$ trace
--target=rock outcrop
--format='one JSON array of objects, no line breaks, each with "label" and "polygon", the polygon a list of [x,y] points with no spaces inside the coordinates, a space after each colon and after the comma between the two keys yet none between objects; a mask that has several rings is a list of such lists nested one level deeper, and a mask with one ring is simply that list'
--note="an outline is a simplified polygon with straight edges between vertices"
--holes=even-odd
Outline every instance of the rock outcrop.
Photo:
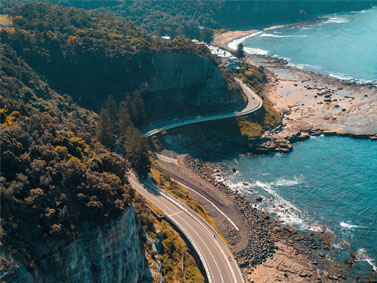
[{"label": "rock outcrop", "polygon": [[116,220],[108,223],[102,227],[94,227],[80,233],[77,239],[67,245],[58,242],[40,243],[36,244],[36,264],[32,267],[27,267],[17,260],[18,256],[9,252],[5,246],[0,246],[0,258],[3,268],[0,272],[0,282],[124,282],[128,283],[135,282],[150,282],[150,276],[146,271],[144,253],[139,235],[140,228],[136,220],[136,215],[132,206],[122,216]]},{"label": "rock outcrop", "polygon": [[153,72],[155,75],[142,83],[140,91],[142,92],[146,107],[146,112],[150,119],[154,119],[169,118],[173,116],[178,116],[206,114],[213,112],[219,113],[223,110],[233,109],[242,107],[244,103],[240,90],[236,89],[230,90],[223,75],[219,69],[215,64],[204,58],[192,54],[173,52],[157,52],[152,57]]}]

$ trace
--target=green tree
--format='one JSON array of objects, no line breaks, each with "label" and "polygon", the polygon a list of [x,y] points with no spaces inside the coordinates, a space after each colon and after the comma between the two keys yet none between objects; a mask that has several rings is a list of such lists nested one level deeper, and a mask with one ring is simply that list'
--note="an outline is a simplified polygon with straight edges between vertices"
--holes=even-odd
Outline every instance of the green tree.
[{"label": "green tree", "polygon": [[128,111],[130,118],[130,119],[134,124],[137,119],[137,111],[136,106],[132,97],[128,94],[126,97],[125,102],[127,106]]},{"label": "green tree", "polygon": [[119,132],[121,136],[125,131],[126,131],[128,126],[132,124],[128,108],[127,100],[123,100],[125,101],[122,101],[119,107]]},{"label": "green tree", "polygon": [[109,94],[106,103],[106,109],[108,112],[112,123],[115,123],[117,120],[117,114],[118,110],[117,109],[117,105],[115,100],[112,95],[113,94]]},{"label": "green tree", "polygon": [[245,55],[244,51],[244,47],[242,43],[239,43],[237,47],[236,56],[238,58],[243,58]]},{"label": "green tree", "polygon": [[146,116],[145,111],[145,107],[143,99],[141,95],[140,91],[136,90],[133,95],[133,99],[135,110],[135,118],[134,122],[136,126],[142,126],[145,121]]},{"label": "green tree", "polygon": [[96,131],[96,136],[99,141],[104,145],[108,147],[111,147],[114,143],[114,136],[112,128],[111,119],[107,109],[102,108],[100,114],[99,121],[97,122]]},{"label": "green tree", "polygon": [[138,129],[132,126],[134,125],[129,125],[126,130],[123,136],[121,146],[122,144],[122,150],[126,157],[126,159],[130,161],[131,165],[140,176],[145,176],[149,171],[150,162],[149,158],[148,153],[149,146],[146,138],[142,136]]}]

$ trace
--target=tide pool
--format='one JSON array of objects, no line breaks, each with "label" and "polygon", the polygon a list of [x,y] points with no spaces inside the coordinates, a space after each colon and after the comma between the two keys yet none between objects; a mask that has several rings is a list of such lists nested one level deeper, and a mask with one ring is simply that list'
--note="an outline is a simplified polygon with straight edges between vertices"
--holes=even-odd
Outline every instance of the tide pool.
[{"label": "tide pool", "polygon": [[[313,25],[286,27],[257,33],[246,38],[243,42],[246,52],[254,54],[271,55],[286,58],[290,63],[299,67],[327,74],[344,79],[355,79],[364,82],[368,82],[377,83],[377,7],[366,10],[339,14],[334,14],[323,17],[320,23]],[[238,40],[228,45],[235,49],[240,40]]]},{"label": "tide pool", "polygon": [[[300,229],[316,231],[326,230],[334,233],[340,241],[333,244],[337,247],[345,243],[350,244],[351,251],[357,253],[359,268],[364,273],[371,265],[377,270],[377,145],[377,141],[354,139],[346,137],[313,137],[307,141],[298,143],[291,153],[255,157],[247,156],[239,156],[227,162],[225,180],[232,187],[248,194],[249,199],[255,203],[254,197],[259,194],[265,199],[258,205],[260,209],[265,209],[285,223],[292,225]],[[232,168],[237,168],[237,173],[230,173]],[[245,182],[250,183],[246,187]]]}]

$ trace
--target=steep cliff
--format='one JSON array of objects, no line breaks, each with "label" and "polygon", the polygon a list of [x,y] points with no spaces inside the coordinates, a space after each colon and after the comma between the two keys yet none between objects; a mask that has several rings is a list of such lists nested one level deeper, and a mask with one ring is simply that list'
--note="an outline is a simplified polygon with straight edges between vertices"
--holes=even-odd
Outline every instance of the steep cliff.
[{"label": "steep cliff", "polygon": [[231,90],[222,73],[214,63],[204,58],[192,54],[173,52],[157,52],[152,57],[153,72],[155,75],[142,84],[141,89],[145,103],[149,119],[152,120],[175,116],[196,115],[238,108],[242,107],[244,102],[240,91],[236,88]]},{"label": "steep cliff", "polygon": [[139,235],[140,228],[137,224],[135,210],[131,206],[122,216],[115,220],[108,223],[101,227],[96,226],[83,231],[75,241],[66,246],[64,242],[49,242],[39,243],[35,246],[37,253],[37,260],[35,266],[26,268],[21,262],[17,262],[12,256],[12,254],[3,247],[0,248],[1,256],[3,262],[8,262],[8,267],[4,270],[0,271],[0,282],[7,282],[128,282],[147,282],[152,281],[146,277],[144,258],[144,253]]}]

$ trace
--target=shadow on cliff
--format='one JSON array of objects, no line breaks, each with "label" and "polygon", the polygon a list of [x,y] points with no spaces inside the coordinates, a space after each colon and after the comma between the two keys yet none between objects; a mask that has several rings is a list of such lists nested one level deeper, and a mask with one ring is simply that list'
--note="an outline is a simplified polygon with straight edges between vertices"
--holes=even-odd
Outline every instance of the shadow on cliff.
[{"label": "shadow on cliff", "polygon": [[[230,118],[221,120],[199,123],[185,126],[171,130],[167,132],[163,132],[157,136],[158,139],[162,144],[165,149],[172,150],[179,154],[190,154],[192,157],[200,159],[204,161],[218,161],[233,157],[236,154],[249,152],[249,146],[251,142],[251,137],[242,134],[238,118]],[[252,122],[259,124],[263,124],[266,112],[263,107],[259,110],[247,116],[247,119]]]}]

